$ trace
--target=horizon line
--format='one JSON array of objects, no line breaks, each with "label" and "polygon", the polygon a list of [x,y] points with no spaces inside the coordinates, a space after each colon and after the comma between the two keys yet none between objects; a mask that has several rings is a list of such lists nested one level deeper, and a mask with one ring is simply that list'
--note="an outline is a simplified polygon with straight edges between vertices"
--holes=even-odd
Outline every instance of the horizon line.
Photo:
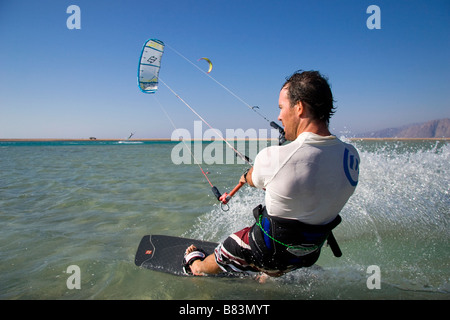
[{"label": "horizon line", "polygon": [[[154,138],[132,139],[127,140],[123,139],[105,138],[98,138],[94,139],[86,138],[0,138],[0,142],[30,141],[32,142],[37,141],[35,142],[43,141],[41,142],[50,141],[93,141],[91,142],[100,141],[128,141],[132,142],[159,141],[178,142],[185,141],[205,141],[209,142],[216,141],[224,141],[220,139],[184,139],[174,140],[167,138]],[[391,137],[378,138],[368,137],[351,137],[347,138],[352,141],[359,140],[422,140],[450,140],[450,137],[419,138]],[[228,141],[262,141],[277,140],[279,139],[271,138],[264,139],[256,138],[235,138],[233,139],[225,139]]]}]

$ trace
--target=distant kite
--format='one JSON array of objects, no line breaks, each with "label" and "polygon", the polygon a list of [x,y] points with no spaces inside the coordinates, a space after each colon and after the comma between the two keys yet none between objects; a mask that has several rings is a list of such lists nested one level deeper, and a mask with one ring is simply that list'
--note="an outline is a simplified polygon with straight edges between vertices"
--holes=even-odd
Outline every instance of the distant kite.
[{"label": "distant kite", "polygon": [[199,59],[198,60],[198,61],[202,60],[206,60],[204,61],[208,62],[209,66],[209,68],[207,72],[205,73],[210,73],[213,67],[212,62],[211,63],[210,59],[203,57]]}]

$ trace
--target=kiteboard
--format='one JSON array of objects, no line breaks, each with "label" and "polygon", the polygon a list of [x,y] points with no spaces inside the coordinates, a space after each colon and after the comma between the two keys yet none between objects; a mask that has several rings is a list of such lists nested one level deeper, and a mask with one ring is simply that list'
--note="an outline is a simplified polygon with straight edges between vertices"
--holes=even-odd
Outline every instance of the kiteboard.
[{"label": "kiteboard", "polygon": [[[218,243],[200,240],[178,237],[162,235],[145,235],[141,240],[135,256],[135,264],[140,267],[146,268],[151,270],[158,271],[180,276],[189,276],[183,272],[182,265],[183,260],[186,249],[191,245],[204,250],[208,255],[214,252],[214,249],[217,247]],[[244,275],[241,273],[222,273],[214,276],[224,277],[239,277]]]}]

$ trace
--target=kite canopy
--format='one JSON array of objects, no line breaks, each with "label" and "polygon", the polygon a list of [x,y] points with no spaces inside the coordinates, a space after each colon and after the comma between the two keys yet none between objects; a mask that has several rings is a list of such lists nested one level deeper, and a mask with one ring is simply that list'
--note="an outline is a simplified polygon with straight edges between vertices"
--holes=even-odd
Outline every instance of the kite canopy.
[{"label": "kite canopy", "polygon": [[164,44],[162,41],[155,39],[149,39],[144,45],[141,54],[138,70],[138,83],[139,87],[142,92],[151,94],[156,92],[158,87],[158,77],[161,64],[161,60],[164,50]]},{"label": "kite canopy", "polygon": [[198,60],[198,61],[202,60],[206,60],[204,61],[208,62],[209,66],[209,68],[207,72],[208,73],[210,73],[212,69],[213,66],[211,61],[210,60],[210,59],[203,57],[199,59]]}]

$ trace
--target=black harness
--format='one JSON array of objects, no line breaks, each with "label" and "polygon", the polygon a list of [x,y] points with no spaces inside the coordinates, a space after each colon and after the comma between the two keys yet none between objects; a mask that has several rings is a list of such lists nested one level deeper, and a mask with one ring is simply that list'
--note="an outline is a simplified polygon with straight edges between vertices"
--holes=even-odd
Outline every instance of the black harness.
[{"label": "black harness", "polygon": [[260,205],[253,210],[253,212],[256,222],[252,229],[250,240],[250,244],[254,257],[253,263],[259,268],[267,270],[291,270],[303,267],[308,267],[314,264],[319,257],[321,248],[326,241],[336,257],[340,257],[342,253],[331,231],[343,220],[339,215],[332,221],[325,225],[312,225],[303,223],[297,220],[286,219],[277,217],[269,216],[265,207]]}]

